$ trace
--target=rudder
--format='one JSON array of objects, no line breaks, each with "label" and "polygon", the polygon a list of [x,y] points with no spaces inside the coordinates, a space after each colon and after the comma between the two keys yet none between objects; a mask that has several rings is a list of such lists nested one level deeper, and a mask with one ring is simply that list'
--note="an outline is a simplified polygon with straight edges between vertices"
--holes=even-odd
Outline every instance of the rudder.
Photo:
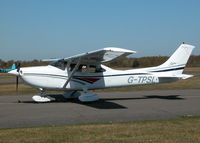
[{"label": "rudder", "polygon": [[163,67],[161,68],[166,67],[166,68],[169,67],[173,67],[175,70],[176,68],[179,69],[181,70],[176,70],[176,74],[182,74],[183,71],[185,66],[186,66],[188,60],[192,52],[192,51],[195,47],[196,46],[185,44],[181,44],[179,47],[167,61],[158,67]]}]

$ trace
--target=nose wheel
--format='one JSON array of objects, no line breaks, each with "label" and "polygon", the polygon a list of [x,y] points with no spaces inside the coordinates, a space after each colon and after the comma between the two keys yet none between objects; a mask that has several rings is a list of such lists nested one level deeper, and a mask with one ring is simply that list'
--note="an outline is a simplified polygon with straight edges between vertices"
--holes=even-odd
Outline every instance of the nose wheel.
[{"label": "nose wheel", "polygon": [[31,98],[36,102],[41,103],[50,102],[51,100],[51,99],[47,97],[44,93],[45,93],[44,89],[40,88],[39,91],[40,89],[40,94],[35,95]]}]

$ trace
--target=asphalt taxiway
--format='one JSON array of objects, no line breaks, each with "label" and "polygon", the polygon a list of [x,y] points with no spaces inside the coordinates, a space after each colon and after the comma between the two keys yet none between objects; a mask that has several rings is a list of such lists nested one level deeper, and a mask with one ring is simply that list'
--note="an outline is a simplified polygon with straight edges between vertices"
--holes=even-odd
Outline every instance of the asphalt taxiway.
[{"label": "asphalt taxiway", "polygon": [[175,118],[181,116],[187,116],[200,115],[200,90],[156,90],[154,91],[148,91],[126,92],[110,92],[98,93],[102,97],[99,101],[92,103],[81,103],[77,100],[71,100],[55,102],[45,103],[35,103],[31,100],[32,95],[23,95],[18,98],[23,102],[17,103],[18,97],[14,96],[0,96],[0,128],[12,128],[23,127],[46,126],[62,125],[71,124],[100,123],[117,122],[124,122],[144,120],[151,120],[162,119]]}]

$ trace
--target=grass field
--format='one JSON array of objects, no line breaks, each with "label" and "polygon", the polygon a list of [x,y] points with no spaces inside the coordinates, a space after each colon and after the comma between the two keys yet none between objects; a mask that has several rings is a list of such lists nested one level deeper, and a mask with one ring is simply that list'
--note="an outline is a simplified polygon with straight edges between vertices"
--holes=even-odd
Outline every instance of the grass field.
[{"label": "grass field", "polygon": [[184,71],[185,74],[200,74],[200,67],[186,67]]},{"label": "grass field", "polygon": [[200,142],[200,117],[183,117],[176,119],[163,120],[155,121],[142,121],[131,123],[119,123],[97,124],[78,125],[74,125],[51,127],[42,127],[28,128],[6,129],[0,129],[0,143],[196,143]]}]

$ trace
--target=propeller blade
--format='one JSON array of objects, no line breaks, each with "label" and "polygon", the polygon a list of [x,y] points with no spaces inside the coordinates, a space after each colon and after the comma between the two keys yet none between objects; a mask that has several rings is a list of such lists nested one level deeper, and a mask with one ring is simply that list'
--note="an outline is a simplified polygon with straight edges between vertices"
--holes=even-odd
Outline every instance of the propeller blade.
[{"label": "propeller blade", "polygon": [[[21,102],[19,99],[18,89],[19,83],[19,78],[20,77],[16,76],[16,93],[18,97],[18,103],[22,103]],[[15,64],[18,66],[16,67],[17,69],[18,74],[20,70],[20,63]]]},{"label": "propeller blade", "polygon": [[17,72],[19,72],[21,64],[19,63],[17,63]]},{"label": "propeller blade", "polygon": [[19,78],[20,77],[16,76],[16,91],[18,94],[18,84]]}]

